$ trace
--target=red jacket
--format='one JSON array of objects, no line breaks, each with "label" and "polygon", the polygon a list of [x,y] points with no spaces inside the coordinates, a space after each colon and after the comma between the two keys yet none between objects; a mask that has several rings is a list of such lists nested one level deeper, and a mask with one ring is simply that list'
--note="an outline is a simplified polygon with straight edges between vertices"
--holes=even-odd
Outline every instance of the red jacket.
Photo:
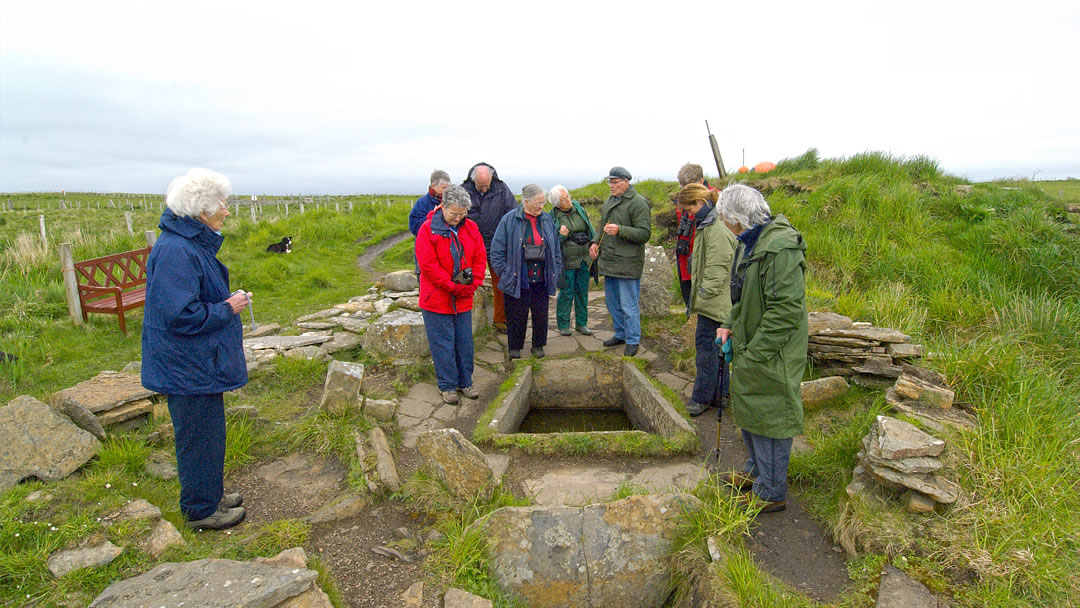
[{"label": "red jacket", "polygon": [[[420,228],[415,241],[415,253],[420,269],[420,286],[419,305],[423,310],[444,314],[456,314],[472,310],[474,292],[482,284],[487,264],[485,247],[476,223],[466,218],[457,227],[456,238],[446,224],[440,206],[430,212]],[[460,260],[460,268],[473,267],[473,282],[468,285],[453,284],[453,258],[450,245],[456,240],[461,244],[463,251]]]}]

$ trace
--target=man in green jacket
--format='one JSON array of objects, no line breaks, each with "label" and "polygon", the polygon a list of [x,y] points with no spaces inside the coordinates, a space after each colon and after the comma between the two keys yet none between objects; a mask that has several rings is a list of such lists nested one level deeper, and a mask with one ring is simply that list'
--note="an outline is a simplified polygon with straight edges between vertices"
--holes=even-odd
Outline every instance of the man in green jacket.
[{"label": "man in green jacket", "polygon": [[601,215],[602,232],[594,238],[589,250],[590,257],[597,260],[599,274],[605,275],[605,301],[614,324],[614,336],[602,343],[606,348],[626,343],[624,355],[635,356],[640,342],[640,281],[644,264],[644,248],[651,235],[650,203],[630,185],[631,175],[625,168],[617,166],[611,169],[607,178],[611,195],[602,206]]},{"label": "man in green jacket", "polygon": [[782,214],[772,218],[768,204],[758,190],[742,185],[731,185],[721,193],[717,207],[724,223],[739,238],[731,278],[732,309],[729,318],[716,333],[722,343],[732,340],[731,397],[737,425],[741,428],[748,455],[742,474],[734,473],[725,476],[726,481],[743,491],[750,490],[765,503],[760,512],[784,511],[787,487],[787,470],[793,438],[803,431],[803,411],[800,388],[807,357],[808,325],[805,297],[805,241]]},{"label": "man in green jacket", "polygon": [[695,218],[706,208],[706,215],[697,226],[689,268],[692,279],[688,294],[688,312],[697,314],[695,340],[696,362],[696,374],[688,412],[693,416],[701,415],[714,401],[720,409],[729,392],[728,366],[715,342],[716,332],[727,319],[731,309],[730,286],[730,273],[736,245],[736,236],[721,223],[715,204],[720,193],[699,183],[689,183],[681,189],[677,198],[679,209],[685,217]]}]

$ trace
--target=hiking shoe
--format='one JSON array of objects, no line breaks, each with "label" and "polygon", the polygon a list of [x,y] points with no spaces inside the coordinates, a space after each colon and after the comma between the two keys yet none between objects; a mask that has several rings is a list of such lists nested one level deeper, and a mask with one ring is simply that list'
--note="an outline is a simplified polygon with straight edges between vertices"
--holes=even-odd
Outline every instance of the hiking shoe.
[{"label": "hiking shoe", "polygon": [[244,519],[246,512],[243,507],[225,508],[219,506],[215,512],[210,516],[202,519],[187,522],[188,527],[196,530],[213,529],[219,530],[228,528],[237,525]]},{"label": "hiking shoe", "polygon": [[507,333],[507,324],[504,322],[497,322],[492,324],[495,330],[501,333]]},{"label": "hiking shoe", "polygon": [[587,326],[581,325],[583,326],[577,326],[576,329],[580,334],[585,335],[592,335],[593,333],[591,329],[590,330]]},{"label": "hiking shoe", "polygon": [[781,501],[765,502],[763,507],[760,509],[759,513],[771,513],[784,511],[786,508],[786,502],[782,500]]},{"label": "hiking shoe", "polygon": [[463,396],[469,399],[475,400],[479,398],[479,393],[473,386],[470,386],[459,389],[459,390]]},{"label": "hiking shoe", "polygon": [[639,344],[627,344],[624,351],[624,356],[631,357],[635,356],[637,353],[639,348]]},{"label": "hiking shoe", "polygon": [[709,406],[708,404],[700,403],[695,401],[691,401],[690,405],[687,406],[687,410],[689,414],[693,417],[699,416],[707,410]]},{"label": "hiking shoe", "polygon": [[608,348],[620,345],[625,344],[625,340],[613,337],[606,340],[602,342],[603,346]]},{"label": "hiking shoe", "polygon": [[545,353],[543,347],[535,346],[531,348],[531,352],[532,356],[537,358],[541,358],[545,357]]},{"label": "hiking shoe", "polygon": [[560,335],[565,336],[571,336],[573,332],[568,328],[561,328],[558,330]]},{"label": "hiking shoe", "polygon": [[452,390],[448,391],[441,391],[441,396],[444,403],[454,405],[458,403],[458,396],[456,390]]},{"label": "hiking shoe", "polygon": [[509,350],[509,358],[512,360],[521,358],[521,351],[519,350]]},{"label": "hiking shoe", "polygon": [[239,493],[231,493],[227,494],[224,494],[219,503],[219,507],[228,509],[238,507],[242,505],[243,501],[242,495]]},{"label": "hiking shoe", "polygon": [[755,480],[755,477],[741,473],[729,472],[721,475],[720,480],[724,483],[730,485],[743,492],[749,491],[752,487]]}]

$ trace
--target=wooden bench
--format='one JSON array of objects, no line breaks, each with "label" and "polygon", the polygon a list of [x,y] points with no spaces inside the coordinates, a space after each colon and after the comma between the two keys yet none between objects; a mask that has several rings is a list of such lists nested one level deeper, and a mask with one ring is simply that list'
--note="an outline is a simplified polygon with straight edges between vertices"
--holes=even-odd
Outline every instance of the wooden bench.
[{"label": "wooden bench", "polygon": [[146,294],[146,262],[151,249],[148,247],[135,250],[74,263],[83,320],[86,321],[89,313],[113,314],[118,316],[120,331],[126,335],[125,312],[144,305]]}]

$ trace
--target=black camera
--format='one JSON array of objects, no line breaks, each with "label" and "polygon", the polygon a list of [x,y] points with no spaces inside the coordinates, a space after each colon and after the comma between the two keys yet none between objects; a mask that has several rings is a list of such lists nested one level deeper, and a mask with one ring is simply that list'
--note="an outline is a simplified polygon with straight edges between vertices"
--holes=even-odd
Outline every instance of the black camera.
[{"label": "black camera", "polygon": [[576,232],[570,234],[567,238],[572,242],[578,245],[585,245],[589,243],[590,239],[588,233],[584,232]]},{"label": "black camera", "polygon": [[693,232],[694,222],[694,218],[692,214],[684,212],[678,226],[677,233],[676,253],[680,256],[685,256],[690,254],[690,243],[689,239]]},{"label": "black camera", "polygon": [[452,282],[456,284],[465,285],[473,284],[472,283],[474,279],[473,268],[466,266],[452,276]]}]

